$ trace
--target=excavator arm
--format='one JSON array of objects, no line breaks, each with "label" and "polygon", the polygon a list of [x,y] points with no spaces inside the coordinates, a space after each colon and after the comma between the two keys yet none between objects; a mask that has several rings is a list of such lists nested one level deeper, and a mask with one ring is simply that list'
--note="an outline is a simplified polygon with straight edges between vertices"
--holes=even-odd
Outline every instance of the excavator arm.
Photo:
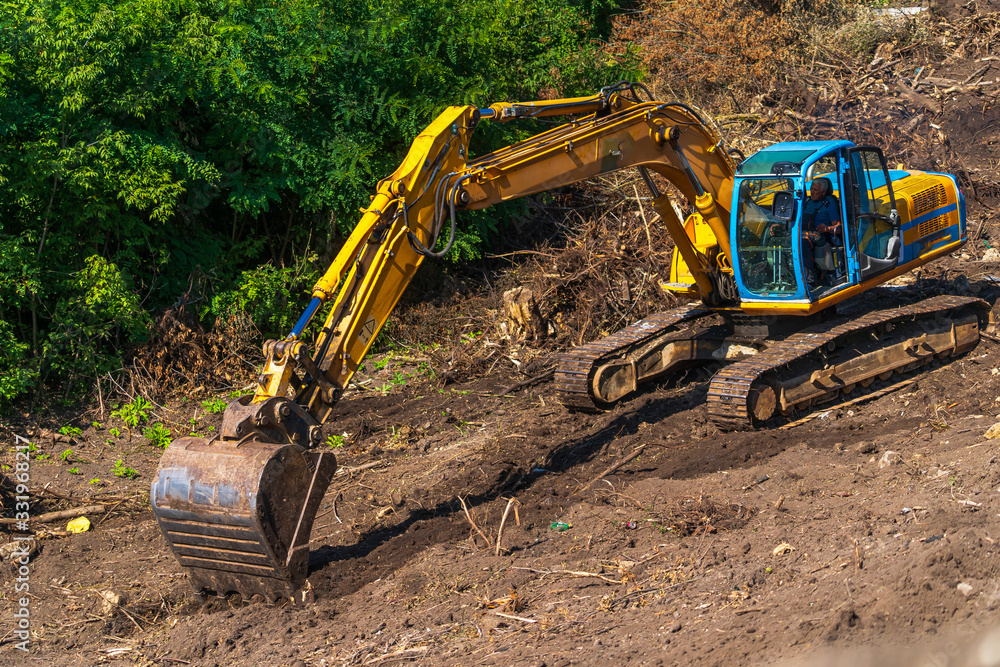
[{"label": "excavator arm", "polygon": [[[176,440],[165,453],[150,492],[154,511],[171,548],[189,572],[194,588],[274,597],[292,594],[306,579],[308,538],[315,512],[336,468],[332,453],[316,450],[322,427],[424,258],[442,256],[451,248],[458,211],[478,209],[631,167],[638,167],[653,196],[653,206],[668,229],[692,279],[692,289],[707,303],[718,306],[733,295],[728,219],[735,165],[718,134],[685,104],[639,100],[632,85],[611,87],[589,97],[526,103],[449,107],[416,138],[400,168],[381,181],[369,207],[324,276],[316,283],[309,306],[286,339],[264,343],[266,361],[254,395],[239,398],[227,408],[219,436],[213,439],[187,438]],[[481,121],[500,122],[567,115],[572,121],[473,160],[468,155],[470,136]],[[696,209],[697,235],[683,226],[666,194],[659,192],[652,174],[657,174],[677,188]],[[313,352],[299,337],[324,305],[330,307]],[[450,238],[442,251],[433,251],[446,228]]]},{"label": "excavator arm", "polygon": [[[734,165],[719,136],[686,105],[633,101],[616,91],[604,91],[592,97],[521,104],[497,104],[484,110],[473,107],[450,107],[417,137],[401,167],[379,184],[378,191],[359,224],[314,290],[312,303],[287,340],[267,344],[267,363],[254,403],[286,395],[293,380],[292,366],[305,360],[304,345],[297,339],[311,316],[328,300],[333,303],[316,345],[315,368],[304,367],[312,381],[298,392],[297,402],[321,424],[359,366],[425,256],[443,256],[452,243],[436,255],[430,249],[447,226],[453,240],[457,211],[484,209],[497,203],[549,190],[630,167],[639,167],[654,195],[653,207],[666,223],[704,301],[719,301],[719,287],[731,266],[728,224]],[[469,140],[476,126],[485,118],[500,120],[570,114],[591,112],[587,116],[473,160],[467,160]],[[696,208],[714,236],[713,246],[697,248],[678,218],[667,195],[659,193],[649,172],[657,173],[679,189]]]}]

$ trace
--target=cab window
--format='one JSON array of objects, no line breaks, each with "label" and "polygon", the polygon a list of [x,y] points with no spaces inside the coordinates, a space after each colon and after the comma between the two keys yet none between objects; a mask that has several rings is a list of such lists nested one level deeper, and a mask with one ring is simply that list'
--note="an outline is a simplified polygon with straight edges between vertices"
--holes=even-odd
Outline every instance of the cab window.
[{"label": "cab window", "polygon": [[744,286],[752,292],[763,295],[796,293],[798,287],[794,269],[791,229],[794,221],[781,221],[774,217],[772,208],[776,192],[792,192],[795,184],[791,178],[760,178],[744,180],[740,186],[737,210],[737,254]]}]

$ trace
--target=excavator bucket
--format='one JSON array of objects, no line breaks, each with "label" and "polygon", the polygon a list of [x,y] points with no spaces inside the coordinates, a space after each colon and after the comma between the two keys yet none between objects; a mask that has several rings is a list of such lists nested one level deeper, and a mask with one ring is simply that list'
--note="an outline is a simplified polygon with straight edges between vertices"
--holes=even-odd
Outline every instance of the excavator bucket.
[{"label": "excavator bucket", "polygon": [[181,565],[186,568],[195,591],[207,589],[221,595],[236,591],[247,597],[258,593],[269,600],[291,596],[304,584],[308,571],[309,537],[316,512],[336,470],[336,460],[331,452],[314,452],[292,444],[276,444],[262,441],[258,433],[238,441],[197,438],[178,438],[166,449],[151,488],[151,501],[160,529]]}]

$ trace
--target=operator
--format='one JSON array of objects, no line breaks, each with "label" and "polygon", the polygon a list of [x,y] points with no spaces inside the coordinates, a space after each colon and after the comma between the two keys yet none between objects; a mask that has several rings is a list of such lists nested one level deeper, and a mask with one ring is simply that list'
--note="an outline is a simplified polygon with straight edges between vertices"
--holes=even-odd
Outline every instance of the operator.
[{"label": "operator", "polygon": [[824,176],[813,179],[810,189],[810,197],[804,202],[803,211],[803,229],[807,232],[829,235],[829,240],[838,242],[841,231],[841,218],[839,202],[837,198],[830,193],[832,189],[830,180]]},{"label": "operator", "polygon": [[[826,176],[813,179],[810,189],[809,198],[804,202],[802,227],[803,239],[803,256],[810,258],[814,258],[814,249],[829,244],[836,246],[841,245],[842,224],[839,201],[831,192],[833,186]],[[811,282],[817,282],[822,279],[823,271],[811,260],[808,265],[812,274]]]}]

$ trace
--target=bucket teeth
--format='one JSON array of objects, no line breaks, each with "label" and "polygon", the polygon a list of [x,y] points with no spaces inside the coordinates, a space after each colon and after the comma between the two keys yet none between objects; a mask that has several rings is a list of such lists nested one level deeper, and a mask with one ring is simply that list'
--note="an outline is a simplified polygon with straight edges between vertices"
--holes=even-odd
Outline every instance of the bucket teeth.
[{"label": "bucket teeth", "polygon": [[337,467],[331,452],[314,453],[295,445],[279,445],[258,440],[228,441],[185,438],[174,441],[163,455],[151,491],[153,509],[162,532],[180,564],[186,569],[196,591],[207,589],[223,595],[234,591],[248,597],[257,594],[271,600],[292,595],[304,584],[308,571],[308,547],[313,518]]}]

